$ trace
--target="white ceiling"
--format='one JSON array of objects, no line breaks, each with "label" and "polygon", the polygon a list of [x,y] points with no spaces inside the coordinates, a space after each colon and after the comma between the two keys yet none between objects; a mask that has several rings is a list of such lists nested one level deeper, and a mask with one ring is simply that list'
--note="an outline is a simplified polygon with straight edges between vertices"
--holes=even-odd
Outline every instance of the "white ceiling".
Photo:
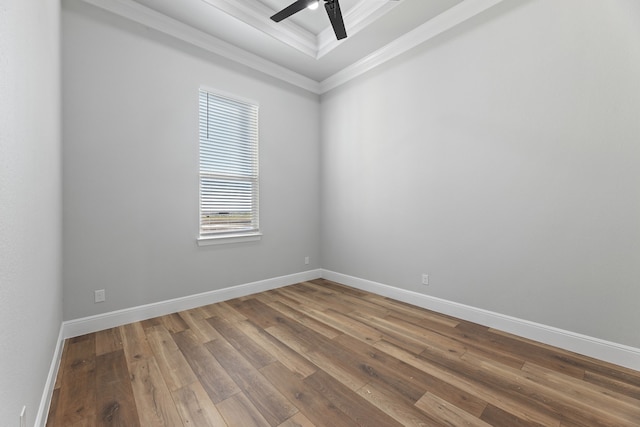
[{"label": "white ceiling", "polygon": [[186,41],[316,93],[322,93],[435,36],[504,0],[339,0],[348,36],[345,40],[337,41],[323,6],[315,10],[306,9],[279,23],[273,22],[269,17],[295,0],[83,0]]}]

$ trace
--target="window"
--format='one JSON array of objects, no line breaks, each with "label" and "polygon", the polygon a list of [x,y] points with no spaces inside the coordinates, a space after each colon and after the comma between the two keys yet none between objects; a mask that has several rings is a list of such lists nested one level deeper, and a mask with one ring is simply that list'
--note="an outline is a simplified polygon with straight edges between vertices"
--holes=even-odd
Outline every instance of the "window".
[{"label": "window", "polygon": [[199,128],[200,162],[199,172],[200,184],[200,243],[209,244],[216,238],[234,238],[242,240],[255,240],[259,238],[258,201],[258,104],[233,98],[201,89],[199,95]]}]

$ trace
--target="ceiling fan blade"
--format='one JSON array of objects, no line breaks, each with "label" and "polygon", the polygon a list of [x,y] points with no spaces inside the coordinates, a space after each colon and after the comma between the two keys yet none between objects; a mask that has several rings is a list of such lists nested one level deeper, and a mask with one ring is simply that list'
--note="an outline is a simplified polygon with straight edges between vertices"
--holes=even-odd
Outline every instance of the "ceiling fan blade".
[{"label": "ceiling fan blade", "polygon": [[297,0],[282,10],[271,16],[271,19],[276,22],[279,22],[304,9],[310,4],[315,2],[318,0]]},{"label": "ceiling fan blade", "polygon": [[339,40],[347,37],[347,35],[338,0],[325,0],[325,8],[326,10],[337,39]]}]

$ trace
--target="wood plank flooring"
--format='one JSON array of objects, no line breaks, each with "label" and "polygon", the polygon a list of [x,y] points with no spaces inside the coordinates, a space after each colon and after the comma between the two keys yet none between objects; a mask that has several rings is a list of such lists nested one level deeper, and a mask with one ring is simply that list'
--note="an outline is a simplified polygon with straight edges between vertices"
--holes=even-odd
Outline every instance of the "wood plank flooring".
[{"label": "wood plank flooring", "polygon": [[507,426],[640,426],[640,372],[622,368],[321,279],[73,338],[66,341],[47,423],[49,427],[109,426],[232,427],[271,426],[287,427],[302,426]]}]

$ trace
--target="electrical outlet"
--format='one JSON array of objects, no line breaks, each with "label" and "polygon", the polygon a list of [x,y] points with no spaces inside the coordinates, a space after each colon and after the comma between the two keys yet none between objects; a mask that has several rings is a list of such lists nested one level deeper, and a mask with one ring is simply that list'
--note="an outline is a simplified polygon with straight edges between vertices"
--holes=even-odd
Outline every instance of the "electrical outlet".
[{"label": "electrical outlet", "polygon": [[99,290],[95,290],[94,293],[94,301],[95,303],[104,302],[106,298],[105,295],[105,290],[103,289]]},{"label": "electrical outlet", "polygon": [[428,274],[423,273],[422,276],[422,284],[428,286],[429,284],[429,278]]},{"label": "electrical outlet", "polygon": [[22,410],[20,414],[20,427],[27,427],[26,414],[26,406],[23,406]]},{"label": "electrical outlet", "polygon": [[309,255],[308,257],[307,255],[304,259],[305,266],[306,265],[308,265],[310,261]]}]

